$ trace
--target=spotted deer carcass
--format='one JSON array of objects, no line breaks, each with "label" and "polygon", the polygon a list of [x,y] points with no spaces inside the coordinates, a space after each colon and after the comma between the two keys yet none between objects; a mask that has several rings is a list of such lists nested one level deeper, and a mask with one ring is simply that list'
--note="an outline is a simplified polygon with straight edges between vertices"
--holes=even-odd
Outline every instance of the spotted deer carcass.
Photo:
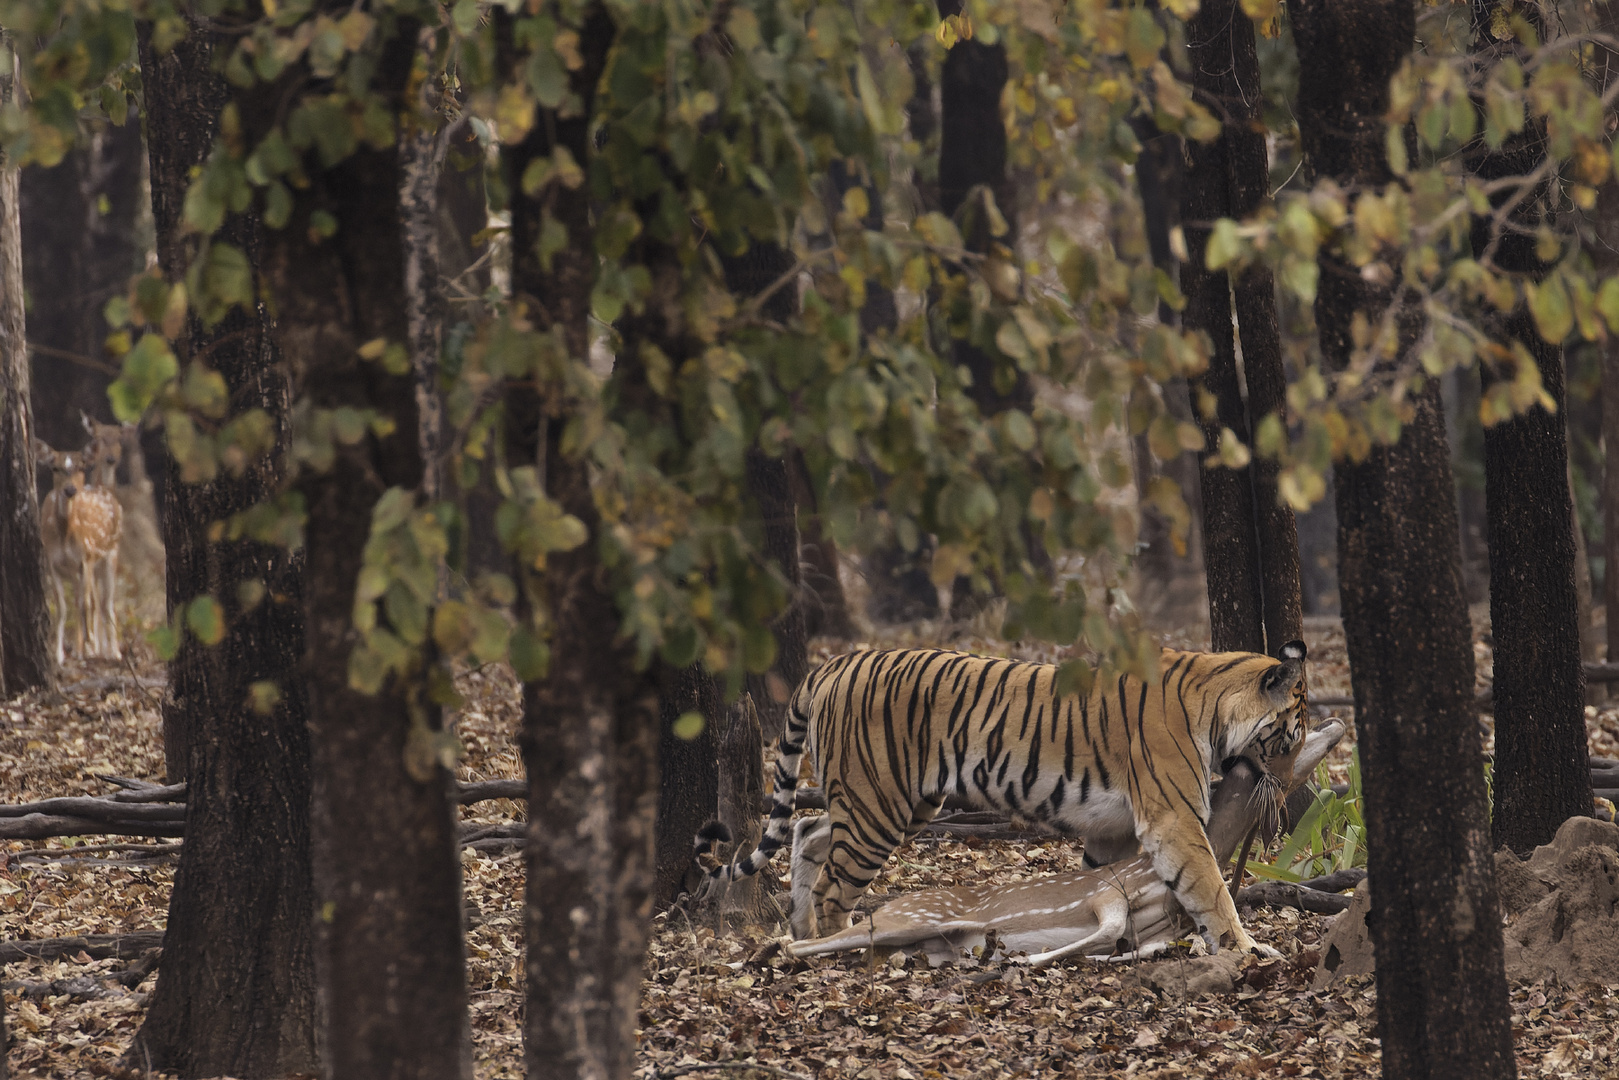
[{"label": "spotted deer carcass", "polygon": [[[902,896],[871,912],[867,921],[826,937],[792,942],[785,947],[795,957],[809,957],[858,948],[877,947],[924,953],[934,966],[956,960],[994,940],[1002,952],[1036,967],[1072,955],[1130,960],[1155,954],[1192,931],[1192,924],[1145,854],[1109,865],[1008,884],[990,884],[926,890]],[[1239,758],[1213,789],[1207,834],[1217,860],[1223,866],[1264,812],[1259,770]],[[807,817],[795,823],[792,874],[792,930],[797,938],[812,928],[810,889],[827,855],[830,836],[824,817]],[[1306,779],[1345,732],[1342,720],[1332,719],[1308,735],[1296,764],[1294,776]]]}]

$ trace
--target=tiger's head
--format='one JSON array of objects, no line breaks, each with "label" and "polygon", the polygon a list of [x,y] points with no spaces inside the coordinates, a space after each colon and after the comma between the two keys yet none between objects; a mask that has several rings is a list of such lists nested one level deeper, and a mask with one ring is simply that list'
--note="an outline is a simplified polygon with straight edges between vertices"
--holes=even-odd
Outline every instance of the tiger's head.
[{"label": "tiger's head", "polygon": [[1308,729],[1305,665],[1306,647],[1302,641],[1292,641],[1283,646],[1275,659],[1255,656],[1251,664],[1241,664],[1231,672],[1239,676],[1239,683],[1229,695],[1230,708],[1218,751],[1221,762],[1233,757],[1246,758],[1281,785],[1291,784],[1294,764]]}]

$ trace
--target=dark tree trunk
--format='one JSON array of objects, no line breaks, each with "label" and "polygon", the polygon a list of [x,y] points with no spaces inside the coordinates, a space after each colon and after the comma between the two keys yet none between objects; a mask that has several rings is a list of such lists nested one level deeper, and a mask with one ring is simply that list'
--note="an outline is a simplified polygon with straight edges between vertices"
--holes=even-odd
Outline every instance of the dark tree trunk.
[{"label": "dark tree trunk", "polygon": [[[508,392],[508,453],[514,464],[543,456],[547,492],[588,527],[593,539],[576,549],[548,556],[543,582],[553,636],[549,677],[525,687],[522,745],[529,786],[530,827],[527,852],[525,1064],[528,1077],[627,1079],[631,1072],[652,896],[653,823],[657,797],[657,688],[648,675],[636,673],[634,651],[616,636],[620,619],[594,537],[599,526],[586,462],[562,452],[562,415],[549,416],[533,391]],[[504,151],[512,189],[513,291],[540,329],[560,328],[572,354],[582,358],[589,348],[589,302],[596,266],[588,193],[552,185],[534,199],[522,194],[519,180],[530,161],[565,145],[581,165],[590,159],[589,116],[615,30],[603,6],[594,6],[582,29],[580,52],[586,63],[570,76],[584,108],[570,119],[543,113],[525,141]],[[545,211],[568,229],[569,242],[544,269],[535,249]],[[509,27],[502,23],[503,50],[509,49]]]},{"label": "dark tree trunk", "polygon": [[[1376,447],[1362,463],[1336,466],[1340,583],[1366,794],[1369,870],[1377,882],[1372,925],[1377,964],[1378,1014],[1384,1076],[1393,1078],[1504,1077],[1515,1075],[1498,906],[1486,820],[1482,770],[1472,696],[1473,660],[1461,580],[1454,496],[1436,383],[1414,399],[1415,415],[1394,447]],[[1299,121],[1307,161],[1316,176],[1333,178],[1352,193],[1391,182],[1384,146],[1389,80],[1409,52],[1415,31],[1413,6],[1403,0],[1295,0],[1290,10],[1300,58]],[[1324,253],[1316,308],[1322,351],[1329,365],[1341,369],[1351,357],[1351,319],[1358,309],[1375,318],[1395,297],[1372,286],[1345,262]]]},{"label": "dark tree trunk", "polygon": [[[1569,488],[1562,347],[1542,341],[1526,306],[1494,321],[1493,336],[1522,343],[1539,367],[1543,386],[1556,404],[1555,414],[1539,407],[1484,429],[1496,734],[1492,843],[1524,854],[1551,840],[1560,824],[1570,816],[1589,815],[1592,805],[1574,561],[1573,512]],[[1533,230],[1541,224],[1539,199],[1525,200],[1498,242],[1494,260],[1505,271],[1538,277],[1546,269],[1536,257]],[[1496,152],[1482,155],[1474,164],[1474,173],[1483,181],[1532,172],[1545,156],[1544,126],[1532,123]],[[1496,0],[1474,0],[1474,28],[1481,50],[1492,53],[1488,28]],[[1482,253],[1493,239],[1489,217],[1474,218],[1472,241],[1475,253]],[[1511,374],[1482,369],[1486,392],[1494,380]]]},{"label": "dark tree trunk", "polygon": [[[1247,217],[1268,198],[1268,161],[1264,136],[1253,128],[1262,100],[1253,26],[1234,0],[1209,0],[1186,26],[1194,90],[1222,121],[1221,135],[1211,143],[1192,143],[1182,205],[1190,258],[1181,276],[1187,302],[1182,325],[1210,333],[1214,349],[1200,387],[1215,399],[1214,415],[1199,412],[1210,449],[1218,447],[1222,429],[1229,428],[1247,445],[1259,420],[1284,410],[1286,390],[1272,277],[1268,270],[1255,266],[1232,282],[1225,271],[1208,271],[1204,258],[1212,222],[1221,216]],[[1204,555],[1213,646],[1217,650],[1272,651],[1302,635],[1297,533],[1292,510],[1278,501],[1275,462],[1257,460],[1243,469],[1205,468],[1202,472]],[[1237,368],[1237,341],[1232,328],[1232,299],[1234,295],[1244,370]]]},{"label": "dark tree trunk", "polygon": [[[1606,613],[1606,658],[1609,663],[1619,662],[1619,338],[1610,337],[1603,345],[1603,367],[1601,396],[1603,440],[1605,462],[1602,493],[1604,534],[1603,539],[1604,567],[1603,584]],[[1605,201],[1612,197],[1612,209],[1604,207],[1604,214],[1614,214],[1615,233],[1619,236],[1619,184],[1614,184],[1611,191],[1605,187],[1600,197]]]},{"label": "dark tree trunk", "polygon": [[113,420],[106,391],[118,367],[104,355],[102,343],[109,329],[101,313],[109,298],[126,293],[130,276],[142,270],[146,251],[139,235],[144,161],[141,127],[133,114],[123,127],[97,122],[56,167],[26,169],[21,187],[24,207],[24,272],[29,294],[34,407],[37,434],[55,449],[82,447],[88,439],[79,414],[82,410],[101,422]]},{"label": "dark tree trunk", "polygon": [[[969,207],[962,213],[963,239],[969,251],[988,252],[996,242],[1015,252],[1017,235],[1015,190],[1007,174],[1007,135],[1001,111],[1001,95],[1008,78],[1008,61],[1003,44],[987,45],[976,39],[957,41],[947,52],[941,71],[941,113],[938,187],[941,212],[956,217],[974,187],[987,186],[1009,228],[1005,235],[994,238],[982,208]],[[961,338],[953,343],[955,359],[973,374],[970,395],[986,417],[1013,408],[1028,410],[1033,402],[1033,388],[1026,372],[996,363],[996,358]],[[961,13],[962,0],[937,0],[940,17]]]},{"label": "dark tree trunk", "polygon": [[[1602,345],[1600,407],[1601,442],[1603,455],[1602,486],[1603,538],[1603,596],[1606,613],[1606,660],[1619,663],[1619,338],[1610,335]],[[1597,269],[1607,276],[1619,271],[1619,177],[1610,176],[1599,189],[1597,209],[1590,222],[1595,240],[1586,249]],[[1619,75],[1619,55],[1597,45],[1594,65],[1600,88],[1605,91]],[[1619,30],[1619,8],[1608,6],[1598,28],[1611,35]]]},{"label": "dark tree trunk", "polygon": [[[763,728],[773,739],[785,725],[786,703],[791,692],[808,673],[806,614],[796,502],[786,455],[773,457],[754,446],[746,457],[746,483],[758,511],[761,534],[761,552],[788,584],[790,605],[777,618],[772,628],[777,644],[777,656],[768,673],[748,677],[748,686],[760,710]],[[742,256],[724,260],[728,287],[738,296],[755,297],[780,279],[794,265],[793,255],[775,242],[757,242]],[[765,300],[760,311],[780,323],[790,320],[797,306],[795,290],[782,287]]]},{"label": "dark tree trunk", "polygon": [[[49,619],[44,586],[44,557],[41,543],[30,396],[30,376],[26,347],[19,185],[19,173],[0,153],[0,697],[49,685],[55,673],[48,645]],[[11,102],[13,77],[0,77],[0,102]],[[10,57],[10,39],[0,37],[0,48]]]},{"label": "dark tree trunk", "polygon": [[[286,229],[265,232],[261,268],[276,301],[281,352],[298,364],[296,387],[315,408],[374,408],[397,423],[393,433],[338,447],[330,470],[302,475],[298,487],[306,502],[304,616],[313,774],[311,837],[317,912],[315,954],[319,984],[318,1042],[328,1076],[452,1078],[471,1074],[456,814],[447,769],[406,755],[413,722],[434,729],[442,720],[426,696],[425,676],[392,677],[374,697],[350,687],[348,658],[357,641],[350,614],[374,504],[389,487],[417,488],[423,480],[413,379],[389,375],[357,354],[373,338],[408,341],[398,143],[385,150],[363,148],[331,169],[313,169]],[[374,85],[402,111],[415,107],[404,94],[415,51],[416,24],[404,19],[380,56]],[[256,141],[278,116],[286,95],[307,73],[300,67],[243,100],[243,131]],[[309,223],[315,209],[328,211],[338,222],[337,233],[324,241]]]},{"label": "dark tree trunk", "polygon": [[[717,681],[697,664],[680,670],[660,664],[659,766],[662,780],[657,807],[654,899],[659,908],[674,902],[694,884],[693,839],[701,826],[715,817],[719,793],[719,746],[725,706]],[[706,719],[701,733],[689,740],[674,733],[674,724],[684,713],[699,713]]]},{"label": "dark tree trunk", "polygon": [[[171,695],[164,708],[165,733],[183,736],[178,746],[169,745],[171,783],[188,777],[186,841],[171,895],[160,976],[128,1063],[193,1076],[277,1077],[318,1071],[315,1036],[315,981],[310,914],[314,909],[309,832],[310,765],[307,703],[299,667],[304,648],[299,559],[282,548],[246,541],[209,541],[210,526],[277,492],[289,426],[289,385],[263,304],[250,311],[237,310],[210,330],[194,319],[179,350],[182,360],[207,351],[210,365],[225,378],[235,406],[263,408],[278,424],[278,449],[237,479],[225,475],[207,484],[183,483],[170,459],[164,518],[169,610],[176,611],[199,595],[211,594],[225,607],[227,634],[212,648],[188,637],[169,669]],[[170,281],[183,279],[196,243],[182,231],[181,212],[192,169],[211,152],[217,115],[228,99],[228,87],[211,69],[213,41],[196,27],[168,54],[156,56],[142,33],[142,61],[160,266]],[[256,254],[259,228],[252,217],[232,216],[220,238]],[[245,608],[238,587],[253,580],[264,584],[263,597]],[[278,689],[253,708],[254,684],[268,682]]]},{"label": "dark tree trunk", "polygon": [[[1187,552],[1178,554],[1173,538],[1174,523],[1147,502],[1149,481],[1160,473],[1176,483],[1188,508],[1193,511],[1194,525],[1200,520],[1200,470],[1197,456],[1186,452],[1160,465],[1153,459],[1145,433],[1133,439],[1140,513],[1140,552],[1136,563],[1143,593],[1156,594],[1159,620],[1179,622],[1174,583],[1194,567],[1189,535]],[[1176,281],[1181,268],[1171,249],[1170,235],[1181,223],[1184,148],[1180,135],[1159,133],[1151,121],[1143,118],[1136,128],[1143,147],[1135,166],[1137,189],[1142,204],[1149,249],[1155,266]],[[1165,405],[1178,419],[1193,420],[1184,378],[1164,387]],[[1165,303],[1160,303],[1157,316],[1164,325],[1178,325],[1181,317]]]},{"label": "dark tree trunk", "polygon": [[[764,740],[759,714],[751,694],[744,694],[726,710],[719,749],[718,788],[718,819],[730,829],[733,840],[730,857],[744,856],[755,848],[763,833],[763,821],[759,811],[764,791],[763,748]],[[759,874],[739,879],[731,884],[723,896],[715,898],[720,916],[735,916],[745,925],[765,925],[776,921],[780,914],[766,894],[770,879],[768,875]]]}]

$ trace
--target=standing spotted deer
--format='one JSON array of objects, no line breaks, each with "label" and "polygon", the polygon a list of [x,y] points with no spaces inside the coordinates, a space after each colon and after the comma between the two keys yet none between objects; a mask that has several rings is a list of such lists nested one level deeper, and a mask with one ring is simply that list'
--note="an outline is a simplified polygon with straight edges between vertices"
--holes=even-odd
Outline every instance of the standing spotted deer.
[{"label": "standing spotted deer", "polygon": [[[51,469],[52,488],[42,501],[40,511],[42,545],[45,555],[47,577],[56,598],[54,619],[55,659],[59,666],[65,661],[65,629],[67,614],[67,584],[72,581],[77,595],[81,564],[70,540],[67,527],[70,501],[84,486],[82,455],[74,451],[56,451],[36,437],[34,444],[36,462]],[[81,627],[79,645],[82,653],[83,635]]]},{"label": "standing spotted deer", "polygon": [[95,432],[84,452],[56,451],[37,439],[35,443],[36,459],[52,469],[52,489],[41,505],[41,534],[48,574],[57,602],[55,621],[55,657],[59,664],[65,661],[66,587],[70,580],[75,586],[80,610],[75,649],[79,655],[121,659],[115,616],[118,546],[122,531],[123,510],[110,486],[121,450],[121,442]]}]

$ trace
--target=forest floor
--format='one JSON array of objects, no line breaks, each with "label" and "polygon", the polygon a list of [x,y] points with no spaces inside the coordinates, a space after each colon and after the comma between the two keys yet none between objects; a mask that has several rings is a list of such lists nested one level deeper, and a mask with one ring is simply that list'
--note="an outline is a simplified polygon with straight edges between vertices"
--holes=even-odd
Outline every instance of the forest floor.
[{"label": "forest floor", "polygon": [[[930,968],[916,961],[870,967],[859,953],[797,964],[782,957],[755,960],[770,932],[719,935],[676,911],[656,921],[640,1022],[639,1076],[673,1076],[702,1063],[732,1063],[711,1076],[751,1080],[767,1073],[735,1071],[747,1059],[807,1077],[899,1080],[1128,1074],[1162,1078],[1271,1075],[1337,1078],[1376,1075],[1375,994],[1370,977],[1352,978],[1326,992],[1309,990],[1325,918],[1291,911],[1259,911],[1245,917],[1255,936],[1283,951],[1282,961],[1251,961],[1237,992],[1181,1000],[1126,985],[1131,966],[1072,961],[1043,970]],[[122,666],[70,667],[60,692],[0,702],[0,799],[9,802],[110,791],[103,775],[164,778],[159,716],[162,669],[148,657]],[[124,850],[91,850],[121,837],[0,843],[0,940],[162,929],[177,854],[146,841]],[[13,1075],[46,1077],[139,1076],[116,1067],[139,1027],[152,983],[97,999],[26,992],[16,986],[111,972],[124,963],[80,957],[12,964],[4,969]],[[477,1076],[521,1077],[523,857],[519,851],[491,856],[467,850],[462,857],[469,908],[468,969]],[[1619,1076],[1619,990],[1520,983],[1510,991],[1519,1068],[1526,1076]],[[1009,881],[1078,867],[1078,848],[1062,840],[1022,843],[921,840],[898,853],[873,888],[875,895],[988,879]],[[465,779],[519,778],[515,683],[498,668],[463,678],[469,703],[456,724],[468,753],[459,774]],[[1343,695],[1348,689],[1341,633],[1318,619],[1309,631],[1312,693]],[[1619,757],[1619,710],[1588,711],[1592,753]],[[523,803],[499,800],[463,808],[469,821],[521,820]],[[1480,672],[1488,674],[1488,636],[1480,632]],[[990,643],[967,639],[956,645],[988,649]]]}]

